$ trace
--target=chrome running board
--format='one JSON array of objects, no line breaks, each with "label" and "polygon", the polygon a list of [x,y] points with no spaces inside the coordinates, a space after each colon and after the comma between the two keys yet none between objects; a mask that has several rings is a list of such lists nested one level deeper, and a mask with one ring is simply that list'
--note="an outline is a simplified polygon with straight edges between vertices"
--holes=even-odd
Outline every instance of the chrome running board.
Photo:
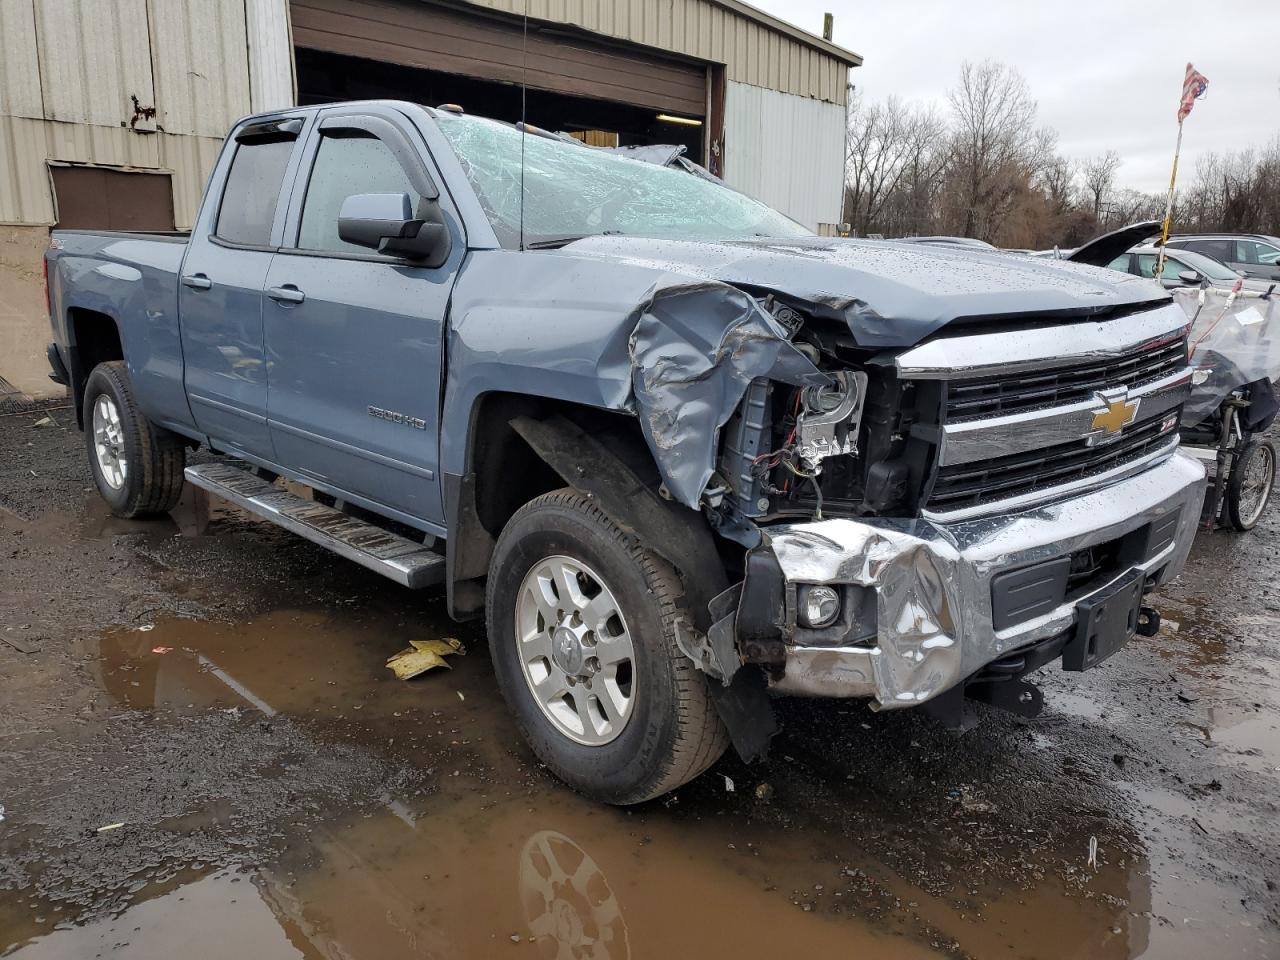
[{"label": "chrome running board", "polygon": [[387,531],[376,525],[347,515],[339,510],[275,487],[246,469],[224,462],[187,466],[184,477],[191,484],[288,530],[407,587],[417,589],[441,583],[444,577],[445,557],[421,544]]}]

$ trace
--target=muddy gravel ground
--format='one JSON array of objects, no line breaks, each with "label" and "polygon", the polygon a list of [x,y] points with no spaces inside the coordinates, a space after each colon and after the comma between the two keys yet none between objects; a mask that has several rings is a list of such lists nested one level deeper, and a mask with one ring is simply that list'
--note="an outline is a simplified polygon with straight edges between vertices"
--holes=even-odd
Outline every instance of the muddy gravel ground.
[{"label": "muddy gravel ground", "polygon": [[[481,629],[449,622],[440,596],[414,594],[272,527],[223,511],[200,533],[188,505],[161,522],[112,520],[92,490],[69,409],[0,417],[0,956],[19,958],[365,958],[531,956],[572,958],[793,956],[1083,958],[1280,958],[1280,512],[1249,535],[1202,533],[1184,577],[1158,599],[1165,626],[1085,675],[1042,670],[1047,709],[1033,722],[985,709],[977,727],[958,737],[917,712],[874,713],[858,703],[779,701],[782,731],[767,764],[746,767],[730,756],[672,796],[626,811],[591,805],[554,782],[519,740],[496,693]],[[409,638],[458,637],[469,650],[446,670],[399,682],[384,664]]]}]

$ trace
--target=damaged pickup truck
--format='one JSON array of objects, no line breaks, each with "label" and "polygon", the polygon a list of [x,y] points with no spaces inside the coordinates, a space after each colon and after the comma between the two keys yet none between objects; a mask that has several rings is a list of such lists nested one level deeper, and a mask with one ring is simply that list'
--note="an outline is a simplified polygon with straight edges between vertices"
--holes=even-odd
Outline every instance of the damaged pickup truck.
[{"label": "damaged pickup truck", "polygon": [[[668,791],[709,767],[731,741],[745,758],[761,757],[774,730],[770,694],[868,698],[880,709],[920,707],[958,723],[972,698],[1034,716],[1043,700],[1024,676],[1055,659],[1067,670],[1089,669],[1159,621],[1143,597],[1179,572],[1202,504],[1203,469],[1177,451],[1179,412],[1189,390],[1185,315],[1154,283],[1111,271],[967,248],[820,238],[760,204],[710,180],[480,118],[398,102],[361,102],[292,109],[241,121],[226,140],[190,236],[55,231],[47,257],[54,379],[73,390],[98,491],[121,517],[168,511],[188,481],[412,588],[444,584],[451,614],[485,618],[497,681],[533,751],[568,784],[602,801],[631,804]],[[201,445],[227,457],[186,467],[186,452]]]}]

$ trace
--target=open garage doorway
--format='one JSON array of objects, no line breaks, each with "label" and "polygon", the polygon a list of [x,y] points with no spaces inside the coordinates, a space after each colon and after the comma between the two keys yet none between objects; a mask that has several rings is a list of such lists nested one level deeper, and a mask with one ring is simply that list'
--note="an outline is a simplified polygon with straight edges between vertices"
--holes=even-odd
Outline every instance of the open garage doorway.
[{"label": "open garage doorway", "polygon": [[708,122],[712,95],[708,64],[631,45],[603,41],[595,35],[530,20],[527,37],[521,20],[414,0],[291,0],[299,103],[308,104],[363,98],[398,98],[428,105],[455,103],[467,112],[513,122],[521,119],[521,82],[527,81],[526,120],[546,129],[568,133],[594,145],[683,144],[690,159],[715,169],[714,132]]},{"label": "open garage doorway", "polygon": [[[387,98],[406,100],[431,106],[458,104],[465,112],[515,123],[521,119],[521,91],[520,86],[328,53],[300,49],[296,51],[299,103],[305,105],[347,100]],[[625,146],[637,144],[683,144],[687,149],[687,157],[701,163],[703,159],[703,126],[699,115],[697,125],[660,121],[652,108],[568,95],[530,88],[527,92],[526,114],[528,122],[542,128],[572,134],[595,146]]]}]

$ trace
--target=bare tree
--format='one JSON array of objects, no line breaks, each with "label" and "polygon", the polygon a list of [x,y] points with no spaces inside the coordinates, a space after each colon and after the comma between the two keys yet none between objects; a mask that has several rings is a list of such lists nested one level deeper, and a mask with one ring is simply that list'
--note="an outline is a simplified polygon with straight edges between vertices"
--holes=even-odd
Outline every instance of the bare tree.
[{"label": "bare tree", "polygon": [[958,86],[948,95],[953,117],[952,152],[952,182],[953,222],[962,234],[990,241],[995,237],[1021,191],[1039,163],[1044,141],[1034,126],[1036,105],[1021,74],[1009,66],[991,61],[975,64],[967,62],[963,65]]},{"label": "bare tree", "polygon": [[1075,180],[1078,164],[1074,161],[1055,154],[1048,159],[1039,172],[1038,181],[1043,192],[1051,215],[1058,217],[1064,216],[1072,209],[1075,190]]},{"label": "bare tree", "polygon": [[[1035,125],[1036,107],[1020,74],[1003,64],[964,64],[946,118],[931,109],[892,98],[873,103],[851,96],[848,127],[844,217],[859,234],[874,233],[896,236],[947,233],[978,237],[1000,245],[1022,247],[1074,246],[1108,228],[1163,216],[1164,196],[1118,187],[1117,178],[1123,158],[1112,150],[1079,163],[1059,153],[1056,132]],[[1205,156],[1175,200],[1174,229],[1280,233],[1280,135],[1263,147]]]},{"label": "bare tree", "polygon": [[1101,222],[1106,202],[1113,187],[1116,173],[1122,162],[1120,155],[1113,149],[1102,154],[1088,159],[1082,165],[1081,170],[1086,196],[1091,205],[1094,219]]},{"label": "bare tree", "polygon": [[1280,234],[1280,136],[1260,149],[1251,148],[1225,154],[1210,153],[1200,159],[1190,186],[1181,196],[1179,224],[1188,229]]},{"label": "bare tree", "polygon": [[850,101],[846,144],[847,158],[844,218],[860,234],[884,229],[885,210],[893,203],[905,176],[917,175],[923,156],[934,150],[945,129],[944,123],[932,111],[903,104],[897,97],[891,97],[882,103],[866,104],[859,94]]}]

